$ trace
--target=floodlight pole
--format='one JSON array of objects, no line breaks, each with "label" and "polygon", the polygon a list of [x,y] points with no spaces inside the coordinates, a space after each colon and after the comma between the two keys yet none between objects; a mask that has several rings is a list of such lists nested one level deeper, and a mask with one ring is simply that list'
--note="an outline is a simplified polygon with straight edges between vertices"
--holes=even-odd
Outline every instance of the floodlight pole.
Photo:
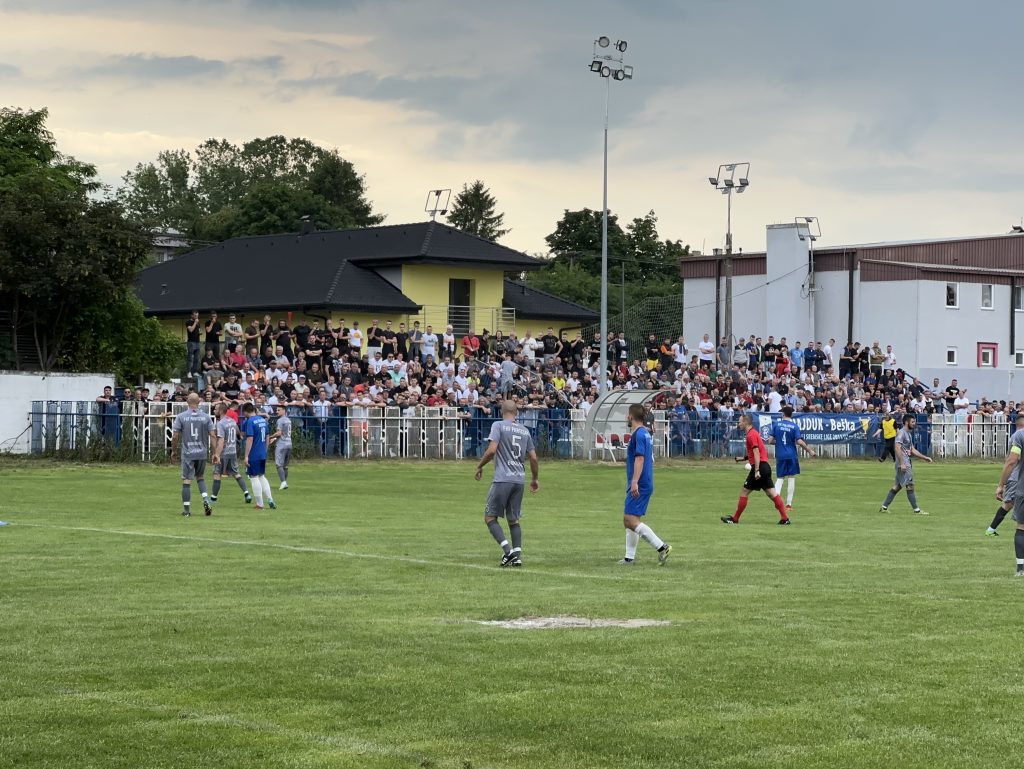
[{"label": "floodlight pole", "polygon": [[731,209],[732,187],[726,191],[727,201],[727,217],[726,254],[724,263],[725,273],[725,333],[729,354],[730,371],[733,358],[733,287],[732,252]]},{"label": "floodlight pole", "polygon": [[602,222],[601,272],[600,313],[600,328],[601,340],[599,365],[601,369],[599,383],[599,396],[603,396],[607,389],[608,355],[608,313],[607,309],[608,277],[607,273],[608,269],[608,139],[609,117],[610,89],[611,78],[606,78],[606,95],[604,119],[603,144],[603,199]]},{"label": "floodlight pole", "polygon": [[602,222],[600,314],[600,333],[601,337],[599,355],[600,372],[598,385],[599,395],[603,396],[607,392],[608,366],[608,223],[609,216],[608,195],[608,145],[610,86],[612,79],[621,80],[633,79],[633,68],[624,64],[624,54],[628,44],[621,40],[615,41],[614,48],[618,55],[601,52],[611,46],[611,39],[603,35],[594,41],[594,48],[590,70],[607,80],[604,118],[603,141],[603,199]]}]

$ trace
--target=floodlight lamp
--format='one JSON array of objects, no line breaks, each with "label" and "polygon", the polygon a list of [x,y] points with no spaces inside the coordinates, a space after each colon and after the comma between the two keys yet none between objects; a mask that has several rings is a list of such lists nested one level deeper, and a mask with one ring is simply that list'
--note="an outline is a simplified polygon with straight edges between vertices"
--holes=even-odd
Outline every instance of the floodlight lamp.
[{"label": "floodlight lamp", "polygon": [[590,71],[595,73],[599,73],[602,68],[602,62],[599,60],[593,60],[590,66]]},{"label": "floodlight lamp", "polygon": [[735,185],[734,181],[731,179],[724,179],[724,185],[727,187],[734,187]]},{"label": "floodlight lamp", "polygon": [[1018,225],[1012,225],[1012,232],[1015,233],[1024,233],[1024,226]]},{"label": "floodlight lamp", "polygon": [[601,77],[606,78],[610,77],[612,72],[610,66],[604,65],[600,71]]},{"label": "floodlight lamp", "polygon": [[627,48],[627,41],[621,40],[616,42],[615,47],[620,53],[624,53]]},{"label": "floodlight lamp", "polygon": [[625,80],[625,74],[622,69],[618,69],[614,71],[614,79],[620,81]]},{"label": "floodlight lamp", "polygon": [[730,164],[725,166],[726,170],[731,172],[735,171],[736,167],[736,165],[734,164]]},{"label": "floodlight lamp", "polygon": [[721,189],[721,193],[724,195],[731,193],[731,189],[727,187]]},{"label": "floodlight lamp", "polygon": [[739,183],[741,187],[745,187],[749,185],[749,180],[746,178],[742,177],[739,179]]},{"label": "floodlight lamp", "polygon": [[735,189],[735,190],[737,194],[740,194],[744,192],[747,188],[748,187],[741,186]]},{"label": "floodlight lamp", "polygon": [[709,177],[708,179],[711,185],[715,187],[717,187],[718,183],[718,179],[714,177]]},{"label": "floodlight lamp", "polygon": [[623,67],[624,79],[632,79],[633,77],[634,69],[632,65],[627,65]]},{"label": "floodlight lamp", "polygon": [[596,41],[599,47],[603,48],[607,48],[611,42],[609,37],[605,36],[600,36],[597,41]]}]

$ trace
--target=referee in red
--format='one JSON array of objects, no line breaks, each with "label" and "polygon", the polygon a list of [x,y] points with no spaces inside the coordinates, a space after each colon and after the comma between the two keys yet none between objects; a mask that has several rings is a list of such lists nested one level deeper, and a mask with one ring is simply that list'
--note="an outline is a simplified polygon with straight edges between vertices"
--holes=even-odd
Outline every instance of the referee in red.
[{"label": "referee in red", "polygon": [[745,433],[746,454],[750,469],[741,491],[735,513],[731,516],[722,516],[720,520],[725,524],[733,525],[738,524],[741,516],[746,507],[750,493],[759,490],[764,491],[773,502],[780,515],[779,525],[790,525],[791,521],[788,517],[781,495],[775,490],[772,478],[772,469],[767,460],[767,451],[766,446],[758,430],[754,428],[752,416],[747,412],[740,416],[739,426]]}]

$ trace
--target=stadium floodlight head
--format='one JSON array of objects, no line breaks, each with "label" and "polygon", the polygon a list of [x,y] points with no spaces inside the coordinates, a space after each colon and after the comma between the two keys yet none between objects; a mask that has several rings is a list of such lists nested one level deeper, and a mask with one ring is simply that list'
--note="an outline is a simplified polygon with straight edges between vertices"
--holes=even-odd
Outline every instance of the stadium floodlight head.
[{"label": "stadium floodlight head", "polygon": [[717,187],[718,183],[718,179],[714,177],[708,177],[708,179],[710,183],[713,187]]},{"label": "stadium floodlight head", "polygon": [[621,69],[615,70],[613,75],[615,80],[620,81],[625,80],[625,72]]},{"label": "stadium floodlight head", "polygon": [[1012,228],[1010,232],[1019,234],[1020,233],[1024,233],[1024,226],[1020,225],[1012,225]]},{"label": "stadium floodlight head", "polygon": [[627,49],[627,42],[623,40],[616,41],[615,47],[620,53],[624,53]]},{"label": "stadium floodlight head", "polygon": [[633,66],[629,65],[625,65],[622,70],[625,79],[633,79],[634,71]]},{"label": "stadium floodlight head", "polygon": [[599,47],[603,48],[607,48],[611,43],[610,38],[606,36],[600,36],[596,42]]},{"label": "stadium floodlight head", "polygon": [[731,188],[735,186],[734,180],[730,178],[725,178],[723,182],[725,186]]},{"label": "stadium floodlight head", "polygon": [[612,73],[612,69],[606,65],[602,67],[600,73],[601,77],[606,78],[610,77]]},{"label": "stadium floodlight head", "polygon": [[810,240],[812,243],[821,237],[821,233],[820,224],[817,217],[813,216],[796,217],[794,221],[797,225],[797,233],[800,240]]},{"label": "stadium floodlight head", "polygon": [[742,177],[738,180],[740,187],[745,187],[749,186],[749,181],[746,177]]},{"label": "stadium floodlight head", "polygon": [[593,60],[590,66],[590,71],[595,73],[599,73],[603,66],[601,60]]},{"label": "stadium floodlight head", "polygon": [[745,186],[740,186],[735,189],[736,193],[740,194],[746,191],[747,187]]}]

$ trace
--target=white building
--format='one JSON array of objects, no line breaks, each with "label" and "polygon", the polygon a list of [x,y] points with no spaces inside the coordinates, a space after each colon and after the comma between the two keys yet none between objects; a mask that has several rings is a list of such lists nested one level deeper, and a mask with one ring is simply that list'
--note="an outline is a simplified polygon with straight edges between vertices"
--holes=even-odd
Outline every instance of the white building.
[{"label": "white building", "polygon": [[[787,343],[835,340],[840,348],[847,342],[893,344],[898,366],[928,385],[937,376],[944,387],[954,377],[972,398],[1024,399],[1024,234],[928,241],[883,243],[812,249],[805,224],[768,225],[766,252],[733,255],[733,336],[786,337]],[[684,280],[684,324],[687,337],[696,339],[709,332],[719,339],[724,335],[725,284],[723,255],[702,255],[683,258],[680,271]]]}]

